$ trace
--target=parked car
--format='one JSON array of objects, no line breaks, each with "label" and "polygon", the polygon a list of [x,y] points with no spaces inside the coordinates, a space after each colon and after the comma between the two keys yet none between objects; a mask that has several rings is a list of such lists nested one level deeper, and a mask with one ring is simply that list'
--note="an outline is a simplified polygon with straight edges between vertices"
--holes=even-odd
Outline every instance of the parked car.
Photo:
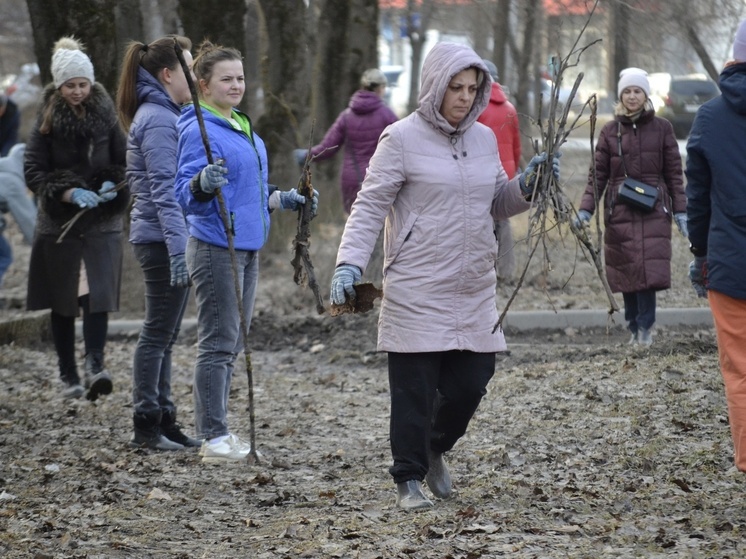
[{"label": "parked car", "polygon": [[667,119],[672,123],[676,137],[684,140],[689,134],[694,118],[699,107],[707,101],[720,94],[719,88],[716,83],[703,74],[693,74],[681,76],[674,76],[664,73],[658,73],[649,75],[651,86],[651,99],[656,110],[657,115]]}]

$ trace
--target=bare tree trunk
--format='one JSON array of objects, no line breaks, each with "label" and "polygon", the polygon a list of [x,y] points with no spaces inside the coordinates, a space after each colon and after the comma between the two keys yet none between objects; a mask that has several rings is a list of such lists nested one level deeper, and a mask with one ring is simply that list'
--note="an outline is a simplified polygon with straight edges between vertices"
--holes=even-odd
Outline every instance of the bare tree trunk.
[{"label": "bare tree trunk", "polygon": [[501,75],[506,75],[507,62],[508,58],[508,38],[510,31],[510,12],[511,0],[498,0],[495,5],[495,16],[493,29],[494,35],[493,55],[492,59]]},{"label": "bare tree trunk", "polygon": [[417,9],[415,0],[407,0],[406,16],[406,27],[412,51],[409,97],[407,109],[407,112],[411,113],[416,109],[419,96],[419,90],[420,68],[422,64],[423,50],[426,38],[426,33],[429,27],[432,16],[436,8],[435,0],[421,0],[420,9],[420,19],[419,26],[416,26],[414,14],[416,13]]},{"label": "bare tree trunk", "polygon": [[612,37],[612,63],[607,85],[609,92],[616,91],[617,84],[619,75],[621,71],[629,66],[629,33],[630,11],[629,6],[626,2],[620,1],[612,3],[612,17],[608,18],[609,32],[609,36]]},{"label": "bare tree trunk", "polygon": [[714,64],[706,48],[702,42],[692,22],[690,21],[686,23],[686,31],[690,43],[699,57],[708,75],[716,82],[718,82],[720,73]]},{"label": "bare tree trunk", "polygon": [[86,50],[93,63],[96,78],[112,95],[116,88],[121,54],[128,39],[141,37],[143,33],[139,0],[77,0],[66,2],[49,2],[42,0],[27,0],[34,40],[34,49],[41,73],[42,83],[51,81],[51,58],[53,45],[61,36],[74,35],[85,44]]}]

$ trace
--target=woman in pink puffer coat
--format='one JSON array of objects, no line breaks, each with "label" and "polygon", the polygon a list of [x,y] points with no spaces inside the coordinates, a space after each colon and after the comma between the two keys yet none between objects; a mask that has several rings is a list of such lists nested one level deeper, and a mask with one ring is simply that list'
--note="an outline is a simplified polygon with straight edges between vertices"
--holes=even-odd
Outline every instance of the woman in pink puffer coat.
[{"label": "woman in pink puffer coat", "polygon": [[[497,250],[493,229],[493,219],[506,219],[530,208],[522,190],[526,174],[509,181],[500,161],[493,131],[475,120],[489,102],[491,79],[481,58],[469,46],[440,42],[430,51],[424,63],[418,110],[384,130],[342,236],[332,288],[332,303],[344,303],[346,295],[354,296],[353,284],[360,280],[385,221],[383,298],[379,319],[378,350],[388,352],[391,411],[390,436],[394,464],[390,470],[398,489],[397,505],[408,510],[433,506],[421,490],[423,478],[436,497],[445,498],[451,495],[451,480],[443,457],[465,432],[495,369],[495,353],[507,349],[502,331],[492,332],[497,319],[495,262]],[[529,174],[541,159],[539,155],[526,166]]]}]

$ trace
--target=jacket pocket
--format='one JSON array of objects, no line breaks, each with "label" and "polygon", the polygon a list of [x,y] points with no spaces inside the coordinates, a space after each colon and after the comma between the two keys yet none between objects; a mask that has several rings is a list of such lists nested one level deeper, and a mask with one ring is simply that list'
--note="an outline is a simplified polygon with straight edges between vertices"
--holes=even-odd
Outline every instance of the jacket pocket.
[{"label": "jacket pocket", "polygon": [[391,265],[398,257],[405,243],[410,237],[415,224],[419,216],[417,213],[411,213],[408,217],[403,226],[390,246],[385,252],[387,256],[384,263],[383,274],[385,276],[388,269]]}]

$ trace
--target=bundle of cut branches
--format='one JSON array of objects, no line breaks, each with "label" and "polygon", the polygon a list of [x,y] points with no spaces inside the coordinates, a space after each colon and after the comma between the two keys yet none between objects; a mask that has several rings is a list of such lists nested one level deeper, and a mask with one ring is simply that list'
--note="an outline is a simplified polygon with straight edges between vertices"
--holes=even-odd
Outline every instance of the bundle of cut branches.
[{"label": "bundle of cut branches", "polygon": [[[595,150],[594,142],[597,111],[597,102],[595,94],[587,99],[570,123],[570,109],[584,75],[579,73],[572,88],[568,101],[562,106],[559,102],[559,88],[565,72],[570,68],[577,66],[583,53],[601,40],[594,41],[587,45],[579,47],[580,40],[588,25],[598,4],[596,0],[581,31],[568,55],[564,57],[557,55],[551,59],[551,68],[553,77],[550,95],[549,110],[546,121],[538,120],[542,143],[534,141],[534,150],[537,154],[543,151],[547,155],[545,162],[539,165],[536,173],[531,176],[528,184],[532,190],[528,234],[528,257],[521,275],[493,330],[500,328],[509,309],[525,279],[531,262],[539,247],[544,247],[545,269],[551,270],[550,254],[547,248],[547,233],[556,228],[561,231],[566,226],[579,244],[587,258],[594,264],[610,303],[609,314],[619,310],[607,282],[599,247],[603,245],[599,226],[596,244],[591,240],[586,227],[576,226],[577,211],[569,197],[565,194],[561,183],[556,180],[552,172],[552,163],[555,157],[561,157],[561,147],[578,126],[586,111],[590,111],[590,150],[592,155]],[[595,167],[591,173],[595,178]]]}]

